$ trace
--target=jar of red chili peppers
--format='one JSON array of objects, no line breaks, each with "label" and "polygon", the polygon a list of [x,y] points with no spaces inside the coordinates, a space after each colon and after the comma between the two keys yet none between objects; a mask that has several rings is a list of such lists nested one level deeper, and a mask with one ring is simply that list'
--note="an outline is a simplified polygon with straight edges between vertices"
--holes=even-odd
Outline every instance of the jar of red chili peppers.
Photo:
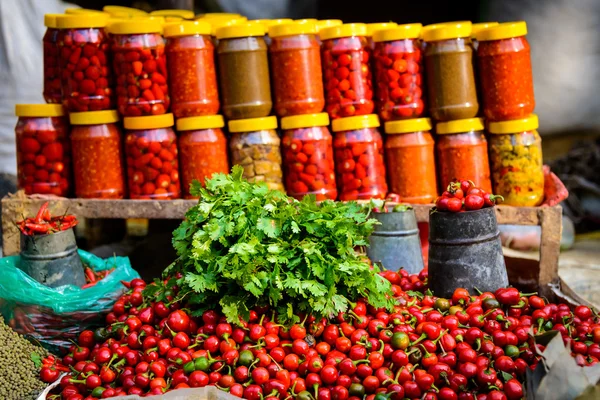
[{"label": "jar of red chili peppers", "polygon": [[424,114],[423,85],[424,85],[422,55],[418,39],[422,28],[421,24],[406,24],[395,28],[377,31],[374,36],[375,48],[373,55],[375,60],[375,77],[377,84],[376,90],[378,113],[383,121],[420,117]]},{"label": "jar of red chili peppers", "polygon": [[449,182],[455,179],[471,180],[479,187],[491,194],[491,188],[490,171],[488,155],[488,145],[484,133],[484,126],[482,118],[471,118],[436,124],[436,131],[438,138],[436,145],[439,175],[440,192],[444,191]]},{"label": "jar of red chili peppers", "polygon": [[322,59],[325,89],[326,93],[326,111],[332,120],[337,118],[371,114],[374,109],[372,79],[370,64],[370,51],[366,40],[367,30],[366,24],[345,24],[322,29],[319,33],[322,42]]},{"label": "jar of red chili peppers", "polygon": [[328,129],[329,119],[327,113],[318,113],[286,117],[281,120],[281,126],[284,131],[282,138],[282,148],[285,178],[285,184],[288,195],[300,199],[309,194],[314,194],[317,200],[323,200],[328,199],[335,200],[337,196],[332,143],[332,137]]},{"label": "jar of red chili peppers", "polygon": [[124,197],[125,188],[122,147],[122,136],[118,124],[119,116],[116,110],[73,113],[69,115],[72,128],[70,136],[72,145],[75,192],[77,198],[120,199]]},{"label": "jar of red chili peppers", "polygon": [[390,193],[398,194],[403,202],[422,204],[431,203],[437,196],[437,186],[436,175],[434,141],[430,131],[432,127],[430,119],[425,118],[398,121],[390,121],[385,124],[386,139],[385,144],[385,155]]},{"label": "jar of red chili peppers", "polygon": [[206,116],[183,118],[177,120],[176,125],[178,133],[178,145],[180,153],[181,167],[181,179],[185,198],[196,198],[190,195],[190,186],[193,180],[197,180],[204,186],[206,180],[216,173],[229,173],[227,150],[227,141],[222,129],[224,125],[224,121],[221,115]]},{"label": "jar of red chili peppers", "polygon": [[127,173],[130,198],[135,199],[171,199],[180,198],[180,181],[179,176],[177,139],[172,127],[174,123],[173,114],[138,117],[124,117],[124,126],[127,131],[125,139],[125,151],[127,159]]},{"label": "jar of red chili peppers", "polygon": [[269,50],[274,96],[275,113],[280,117],[303,114],[319,113],[323,110],[325,102],[323,88],[321,65],[320,49],[316,34],[316,25],[312,23],[292,23],[272,26],[268,31],[272,41]]},{"label": "jar of red chili peppers", "polygon": [[160,35],[163,29],[162,24],[157,21],[149,19],[137,19],[110,24],[109,30],[111,34],[114,59],[114,69],[116,77],[117,106],[120,114],[127,117],[165,114],[169,110],[170,101],[167,80],[167,71],[164,38]]},{"label": "jar of red chili peppers", "polygon": [[220,108],[218,93],[214,54],[214,46],[210,37],[211,25],[204,22],[197,22],[186,21],[178,24],[170,24],[165,27],[164,35],[167,39],[166,50],[168,65],[169,84],[172,104],[171,108],[175,117],[180,118],[216,114]]},{"label": "jar of red chili peppers", "polygon": [[66,196],[70,194],[71,178],[70,172],[71,152],[68,136],[68,122],[62,105],[56,104],[16,104],[15,113],[19,117],[15,130],[16,135],[18,187],[25,190],[26,194],[54,194],[60,196]]},{"label": "jar of red chili peppers", "polygon": [[490,121],[500,121],[525,117],[533,112],[535,105],[532,69],[529,43],[526,38],[527,27],[524,21],[509,23],[504,23],[481,30],[477,36],[479,44],[477,55],[484,114]]},{"label": "jar of red chili peppers", "polygon": [[43,95],[46,102],[59,104],[62,103],[62,94],[59,67],[59,56],[60,52],[58,46],[58,38],[57,17],[61,14],[46,14],[44,17],[44,23],[47,29],[43,38],[43,86]]},{"label": "jar of red chili peppers", "polygon": [[332,124],[332,130],[336,132],[333,143],[339,195],[339,200],[344,201],[377,198],[385,198],[388,190],[386,179],[384,160],[384,149],[382,139],[378,129],[380,125],[377,115],[371,114],[362,116],[350,117],[334,120]]},{"label": "jar of red chili peppers", "polygon": [[398,26],[398,24],[394,22],[383,22],[379,23],[370,23],[366,24],[367,26],[367,41],[369,49],[373,50],[375,46],[374,38],[375,32],[394,28]]},{"label": "jar of red chili peppers", "polygon": [[63,104],[69,112],[106,110],[114,106],[112,87],[112,71],[110,67],[108,38],[105,28],[108,22],[108,15],[96,13],[66,15],[57,17],[57,27],[59,31],[57,39],[60,53],[59,60]]}]

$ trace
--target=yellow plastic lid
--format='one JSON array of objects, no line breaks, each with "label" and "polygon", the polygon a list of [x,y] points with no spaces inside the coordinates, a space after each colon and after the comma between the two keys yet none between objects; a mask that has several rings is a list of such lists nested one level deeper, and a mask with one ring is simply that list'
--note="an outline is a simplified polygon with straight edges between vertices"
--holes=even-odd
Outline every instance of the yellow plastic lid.
[{"label": "yellow plastic lid", "polygon": [[246,22],[240,22],[225,26],[219,27],[215,32],[217,39],[221,40],[222,39],[236,38],[256,36],[265,36],[265,28],[262,24]]},{"label": "yellow plastic lid", "polygon": [[101,111],[81,112],[74,112],[69,114],[70,122],[73,125],[92,125],[101,124],[114,123],[119,121],[119,113],[115,110],[105,110]]},{"label": "yellow plastic lid", "polygon": [[319,32],[323,29],[328,28],[334,26],[338,26],[343,24],[343,21],[339,19],[328,19],[326,20],[318,20],[316,24],[317,28],[317,32]]},{"label": "yellow plastic lid", "polygon": [[423,40],[427,42],[438,41],[459,38],[471,38],[472,25],[470,21],[458,21],[460,22],[449,23],[445,23],[438,27],[432,28],[423,32]]},{"label": "yellow plastic lid", "polygon": [[332,130],[335,132],[357,130],[359,129],[380,127],[379,117],[375,114],[365,115],[341,118],[333,120],[332,125]]},{"label": "yellow plastic lid", "polygon": [[527,33],[527,26],[525,21],[518,21],[516,22],[502,23],[479,31],[475,38],[479,41],[485,41],[505,39],[525,36]]},{"label": "yellow plastic lid", "polygon": [[211,33],[212,36],[216,36],[216,32],[218,29],[223,27],[241,23],[246,23],[247,19],[244,17],[233,19],[215,19],[217,18],[209,19],[199,19],[199,21],[204,21],[210,23],[212,28]]},{"label": "yellow plastic lid", "polygon": [[65,111],[62,105],[58,104],[15,104],[15,115],[19,117],[57,117],[65,115]]},{"label": "yellow plastic lid", "polygon": [[539,122],[537,114],[532,114],[527,117],[522,119],[504,121],[500,122],[490,122],[488,125],[488,132],[494,134],[507,134],[531,131],[537,130],[539,126]]},{"label": "yellow plastic lid", "polygon": [[391,22],[371,23],[367,23],[367,36],[371,37],[373,36],[375,32],[396,27],[399,24],[389,21]]},{"label": "yellow plastic lid", "polygon": [[472,38],[475,39],[477,34],[484,29],[486,29],[492,26],[495,26],[499,24],[498,22],[480,22],[482,23],[478,23],[472,24]]},{"label": "yellow plastic lid", "polygon": [[58,16],[56,18],[56,24],[58,29],[93,28],[100,28],[108,26],[109,15],[105,13],[85,13],[83,14],[69,14]]},{"label": "yellow plastic lid", "polygon": [[179,23],[168,24],[164,28],[164,37],[178,37],[182,36],[203,35],[210,35],[212,30],[211,26],[208,22],[196,21],[183,21]]},{"label": "yellow plastic lid", "polygon": [[161,33],[163,29],[161,22],[157,20],[144,17],[142,18],[138,18],[126,21],[116,22],[109,25],[108,30],[111,34],[133,34],[156,33]]},{"label": "yellow plastic lid", "polygon": [[178,9],[163,9],[161,10],[157,10],[150,12],[150,15],[161,16],[175,16],[180,17],[184,19],[193,19],[195,16],[194,12],[190,10]]},{"label": "yellow plastic lid", "polygon": [[373,35],[373,42],[382,42],[399,40],[410,39],[414,39],[419,38],[422,30],[422,24],[418,23],[413,23],[411,24],[406,24],[397,26],[389,29],[385,29],[376,31]]},{"label": "yellow plastic lid", "polygon": [[217,19],[222,18],[229,18],[231,19],[243,17],[241,18],[247,18],[237,13],[204,13],[196,16],[197,19],[204,18],[213,18]]},{"label": "yellow plastic lid", "polygon": [[421,32],[421,39],[423,39],[425,34],[429,31],[448,25],[451,25],[459,23],[461,24],[465,23],[470,23],[470,21],[469,21],[463,20],[465,21],[455,21],[443,22],[431,24],[424,26]]},{"label": "yellow plastic lid", "polygon": [[229,131],[233,133],[238,132],[249,132],[265,130],[271,130],[277,128],[277,118],[274,116],[270,116],[266,117],[236,120],[232,120],[228,122]]},{"label": "yellow plastic lid", "polygon": [[113,14],[121,15],[124,13],[128,13],[126,14],[130,16],[137,15],[148,15],[148,13],[142,10],[135,8],[123,6],[113,5],[108,5],[103,7],[103,11],[108,12],[106,13]]},{"label": "yellow plastic lid", "polygon": [[436,124],[436,134],[445,134],[462,133],[474,131],[480,131],[484,130],[484,122],[482,118],[468,118],[470,119],[465,119],[443,122]]},{"label": "yellow plastic lid", "polygon": [[44,17],[44,26],[48,27],[49,28],[57,28],[57,17],[64,15],[62,14],[45,14]]},{"label": "yellow plastic lid", "polygon": [[429,131],[432,129],[432,124],[430,118],[416,118],[418,119],[413,119],[393,121],[386,122],[384,127],[386,134],[398,134],[414,132]]},{"label": "yellow plastic lid", "polygon": [[294,22],[303,23],[312,23],[316,24],[318,21],[317,19],[313,18],[309,18],[305,19],[300,19],[294,20]]},{"label": "yellow plastic lid", "polygon": [[93,14],[107,15],[110,15],[109,14],[102,11],[98,10],[83,8],[68,8],[66,9],[65,10],[65,14],[70,15]]},{"label": "yellow plastic lid", "polygon": [[262,24],[265,28],[266,32],[272,26],[291,23],[295,21],[294,20],[287,18],[284,18],[280,19],[258,19],[247,21],[249,22]]},{"label": "yellow plastic lid", "polygon": [[321,40],[325,40],[345,37],[360,36],[367,36],[367,28],[366,24],[360,23],[349,23],[322,29],[319,33]]},{"label": "yellow plastic lid", "polygon": [[129,117],[125,117],[123,121],[125,129],[131,130],[152,129],[172,127],[174,124],[174,119],[173,114],[169,113],[168,114],[156,115],[151,116]]},{"label": "yellow plastic lid", "polygon": [[316,24],[309,22],[305,23],[291,22],[291,23],[276,25],[270,27],[268,31],[269,36],[274,37],[279,37],[296,35],[309,34],[317,34],[317,29]]},{"label": "yellow plastic lid", "polygon": [[222,115],[209,115],[207,116],[201,116],[181,118],[177,119],[176,123],[176,127],[177,131],[200,130],[204,129],[221,128],[225,126],[224,120]]},{"label": "yellow plastic lid", "polygon": [[283,130],[302,128],[324,126],[329,126],[329,117],[327,113],[316,113],[314,114],[310,114],[300,115],[285,117],[281,119],[281,126]]}]

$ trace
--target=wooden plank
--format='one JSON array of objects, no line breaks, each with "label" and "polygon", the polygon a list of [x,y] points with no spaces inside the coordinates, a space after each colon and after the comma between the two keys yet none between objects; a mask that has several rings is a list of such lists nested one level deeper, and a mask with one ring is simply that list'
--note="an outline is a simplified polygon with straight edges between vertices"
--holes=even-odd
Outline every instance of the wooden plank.
[{"label": "wooden plank", "polygon": [[560,253],[560,245],[562,230],[562,206],[556,206],[554,207],[539,207],[538,212],[540,221],[541,229],[540,260],[538,282],[543,294],[549,294],[549,285],[558,282],[558,260]]}]

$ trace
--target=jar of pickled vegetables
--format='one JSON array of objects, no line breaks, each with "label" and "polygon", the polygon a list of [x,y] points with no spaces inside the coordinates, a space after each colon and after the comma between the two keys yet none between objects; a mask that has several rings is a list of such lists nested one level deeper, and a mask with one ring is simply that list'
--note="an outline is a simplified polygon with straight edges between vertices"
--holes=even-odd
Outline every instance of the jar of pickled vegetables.
[{"label": "jar of pickled vegetables", "polygon": [[105,110],[115,107],[112,89],[112,72],[110,64],[109,41],[105,28],[108,22],[108,16],[100,12],[74,15],[65,15],[56,17],[56,23],[59,30],[57,39],[59,51],[59,65],[61,77],[61,87],[63,104],[69,112],[75,112]]},{"label": "jar of pickled vegetables", "polygon": [[499,122],[490,122],[488,128],[489,134],[489,149],[492,178],[494,193],[504,197],[504,204],[516,206],[537,206],[543,202],[544,196],[544,180],[541,138],[537,131],[539,125],[537,116],[533,114],[526,118]]},{"label": "jar of pickled vegetables", "polygon": [[321,30],[331,27],[336,26],[342,25],[343,21],[339,19],[329,19],[325,20],[317,20],[315,24],[316,24],[317,30],[317,35],[319,43],[321,43],[321,41],[319,35]]},{"label": "jar of pickled vegetables", "polygon": [[467,21],[459,21],[461,22],[441,24],[433,28],[424,29],[423,38],[427,44],[425,51],[425,62],[428,91],[429,110],[432,117],[438,121],[447,121],[472,118],[476,116],[479,110],[473,64],[473,50],[471,40],[471,23]]},{"label": "jar of pickled vegetables", "polygon": [[171,96],[171,107],[173,114],[177,118],[217,114],[220,106],[219,102],[214,55],[214,46],[210,38],[211,28],[210,24],[203,22],[197,22],[186,21],[179,24],[168,24],[164,30],[164,35],[167,39],[166,50],[170,92]]},{"label": "jar of pickled vegetables", "polygon": [[112,46],[116,79],[117,106],[120,115],[128,117],[158,115],[167,113],[170,103],[164,39],[161,35],[163,28],[162,24],[156,20],[146,19],[135,19],[111,24],[109,30],[112,40]]},{"label": "jar of pickled vegetables", "polygon": [[385,124],[385,130],[386,136],[385,149],[386,168],[389,185],[389,191],[400,196],[401,201],[409,203],[426,204],[434,201],[438,193],[437,188],[434,141],[430,132],[432,127],[430,118],[420,118],[398,121],[390,121]]},{"label": "jar of pickled vegetables", "polygon": [[394,28],[377,31],[374,36],[375,46],[373,55],[375,62],[375,78],[377,85],[376,91],[378,112],[381,119],[385,121],[421,117],[424,113],[423,88],[424,82],[422,56],[420,45],[418,40],[422,26],[421,24],[409,24],[398,26]]},{"label": "jar of pickled vegetables", "polygon": [[370,64],[370,50],[366,39],[367,29],[365,24],[358,23],[356,24],[345,24],[322,29],[319,33],[322,42],[322,59],[325,89],[326,93],[326,111],[331,119],[354,116],[371,114],[374,109],[372,79]]},{"label": "jar of pickled vegetables", "polygon": [[328,199],[335,200],[337,196],[332,141],[332,137],[328,129],[329,119],[327,113],[318,113],[286,117],[281,120],[281,126],[283,130],[282,143],[282,148],[285,177],[285,184],[288,195],[300,199],[309,194],[314,194],[317,200],[323,200]]},{"label": "jar of pickled vegetables", "polygon": [[487,142],[484,133],[484,126],[482,118],[473,118],[439,123],[435,126],[438,137],[436,144],[439,176],[440,192],[444,191],[449,183],[455,179],[470,180],[487,192],[491,194],[491,184]]},{"label": "jar of pickled vegetables", "polygon": [[72,126],[71,137],[75,191],[76,197],[83,198],[120,199],[124,197],[125,189],[121,131],[118,125],[119,116],[116,110],[70,113],[69,117]]},{"label": "jar of pickled vegetables", "polygon": [[212,115],[210,116],[190,117],[177,119],[176,126],[179,135],[178,144],[180,155],[181,169],[181,179],[185,198],[196,198],[190,194],[190,185],[194,179],[204,186],[206,180],[216,173],[229,173],[227,141],[222,129],[225,121],[221,115]]},{"label": "jar of pickled vegetables", "polygon": [[44,14],[44,23],[47,28],[43,38],[43,95],[46,102],[60,104],[62,103],[61,76],[59,70],[59,56],[60,52],[58,46],[58,38],[57,17],[61,14]]},{"label": "jar of pickled vegetables", "polygon": [[52,194],[60,196],[70,195],[71,181],[70,169],[71,165],[71,148],[68,137],[68,123],[63,106],[58,104],[16,104],[15,111],[18,120],[15,130],[16,136],[18,189],[24,189],[26,194]]},{"label": "jar of pickled vegetables", "polygon": [[127,168],[128,186],[131,199],[159,199],[159,200],[180,198],[180,187],[177,138],[172,128],[174,124],[173,115],[169,113],[155,116],[131,117],[124,118],[124,126],[126,130],[125,145],[125,152],[127,159]]},{"label": "jar of pickled vegetables", "polygon": [[274,115],[268,117],[229,121],[228,125],[231,136],[229,143],[232,165],[241,165],[244,169],[244,178],[252,182],[265,182],[269,188],[284,191],[282,176],[282,162],[280,148],[280,139],[276,131],[278,121]]},{"label": "jar of pickled vegetables", "polygon": [[375,43],[373,39],[375,34],[375,32],[394,28],[398,26],[398,24],[394,22],[383,22],[379,23],[366,23],[367,29],[367,38],[368,48],[372,50],[374,49]]},{"label": "jar of pickled vegetables", "polygon": [[280,117],[303,114],[321,113],[325,104],[321,65],[320,49],[316,34],[316,25],[312,23],[296,23],[274,25],[268,30],[272,41],[269,52],[274,93],[274,103],[275,113]]},{"label": "jar of pickled vegetables", "polygon": [[367,115],[337,119],[332,122],[332,129],[335,133],[333,144],[339,197],[340,201],[359,200],[377,198],[385,198],[388,190],[384,160],[384,149],[382,139],[378,129],[380,125],[377,115],[371,114]]},{"label": "jar of pickled vegetables", "polygon": [[491,121],[501,121],[526,117],[533,112],[535,105],[532,69],[531,62],[530,47],[526,37],[527,27],[524,21],[509,23],[504,23],[481,30],[477,36],[479,44],[477,54],[484,115]]},{"label": "jar of pickled vegetables", "polygon": [[251,23],[237,23],[217,29],[216,34],[219,43],[217,48],[219,77],[222,102],[222,111],[227,119],[248,119],[268,116],[272,108],[271,92],[267,48],[264,39],[265,30],[263,24]]}]

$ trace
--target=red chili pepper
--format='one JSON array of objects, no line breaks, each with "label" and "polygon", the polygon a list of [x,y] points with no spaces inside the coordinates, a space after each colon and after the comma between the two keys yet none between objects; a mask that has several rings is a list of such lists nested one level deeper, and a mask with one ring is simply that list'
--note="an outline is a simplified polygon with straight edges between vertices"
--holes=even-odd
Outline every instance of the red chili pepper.
[{"label": "red chili pepper", "polygon": [[40,224],[42,222],[44,215],[47,210],[49,203],[50,202],[45,202],[40,208],[37,214],[36,213],[35,222],[36,224]]},{"label": "red chili pepper", "polygon": [[90,283],[96,281],[96,277],[94,271],[88,267],[86,267],[84,271],[85,271],[85,274]]},{"label": "red chili pepper", "polygon": [[519,304],[520,298],[520,292],[515,288],[500,288],[495,293],[496,298],[500,303],[508,305],[515,305]]},{"label": "red chili pepper", "polygon": [[121,280],[120,282],[127,288],[130,288],[131,287],[130,282],[126,282],[128,281]]},{"label": "red chili pepper", "polygon": [[26,228],[27,228],[33,232],[31,233],[46,233],[50,230],[50,225],[48,224],[43,224],[26,222],[25,224]]},{"label": "red chili pepper", "polygon": [[86,289],[94,286],[98,283],[96,282],[90,282],[92,283],[88,283],[82,286],[81,289]]}]

